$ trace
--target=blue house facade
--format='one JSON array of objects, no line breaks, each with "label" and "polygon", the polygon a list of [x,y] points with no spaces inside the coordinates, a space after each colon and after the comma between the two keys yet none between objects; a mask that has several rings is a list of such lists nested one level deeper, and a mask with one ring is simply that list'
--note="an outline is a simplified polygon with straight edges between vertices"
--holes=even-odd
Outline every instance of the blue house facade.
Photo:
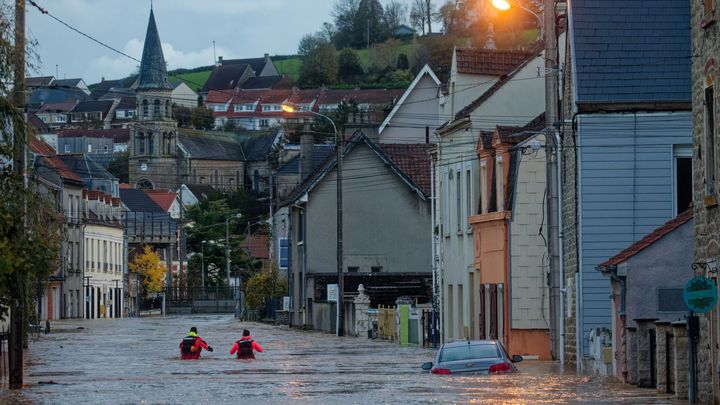
[{"label": "blue house facade", "polygon": [[688,208],[692,200],[692,147],[690,19],[690,3],[681,0],[644,2],[573,0],[569,5],[563,99],[564,121],[559,124],[562,138],[563,246],[564,282],[567,310],[565,314],[565,359],[581,368],[588,355],[589,335],[611,328],[610,281],[595,270],[598,264],[652,231]]}]

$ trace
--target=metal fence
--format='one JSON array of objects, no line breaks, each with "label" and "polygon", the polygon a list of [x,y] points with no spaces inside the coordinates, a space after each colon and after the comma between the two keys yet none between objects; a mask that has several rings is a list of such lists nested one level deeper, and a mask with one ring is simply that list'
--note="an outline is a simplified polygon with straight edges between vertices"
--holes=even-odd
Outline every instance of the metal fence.
[{"label": "metal fence", "polygon": [[393,341],[397,340],[397,334],[396,307],[392,306],[390,307],[380,306],[378,309],[378,316],[377,320],[378,326],[378,331],[377,338],[382,339]]},{"label": "metal fence", "polygon": [[166,289],[166,310],[170,313],[235,313],[238,305],[242,306],[241,297],[241,290],[237,287],[173,287]]},{"label": "metal fence", "polygon": [[437,313],[432,310],[423,310],[422,313],[421,320],[423,336],[423,341],[422,343],[424,347],[430,347],[437,348],[440,340],[439,327],[439,317]]}]

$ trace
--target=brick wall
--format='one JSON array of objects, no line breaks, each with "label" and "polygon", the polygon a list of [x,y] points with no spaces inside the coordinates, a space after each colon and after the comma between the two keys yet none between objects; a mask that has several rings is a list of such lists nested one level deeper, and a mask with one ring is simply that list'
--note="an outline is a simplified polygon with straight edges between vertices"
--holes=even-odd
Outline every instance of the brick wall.
[{"label": "brick wall", "polygon": [[[704,150],[705,118],[704,91],[709,84],[713,86],[715,98],[715,111],[717,112],[720,99],[720,81],[718,63],[720,63],[720,29],[717,22],[710,21],[720,19],[720,5],[716,0],[714,5],[715,9],[709,13],[705,11],[705,2],[701,0],[692,0],[692,25],[693,67],[692,65],[694,137],[695,203],[695,223],[696,229],[695,260],[701,262],[718,261],[720,250],[718,243],[718,221],[720,221],[720,207],[705,207],[705,175]],[[712,364],[714,357],[711,348],[718,344],[716,335],[710,342],[712,323],[709,315],[700,315],[700,336],[697,348],[697,358],[698,400],[703,403],[710,403],[714,390],[716,399],[720,394],[717,384],[718,377],[715,373],[715,384],[713,384],[713,370],[717,370],[717,365]],[[720,161],[717,137],[720,132],[720,116],[715,114],[715,160],[717,173],[717,165]],[[705,71],[711,59],[715,59],[715,68]],[[715,198],[720,199],[718,195],[718,185],[716,184]],[[697,275],[708,275],[704,271]]]}]

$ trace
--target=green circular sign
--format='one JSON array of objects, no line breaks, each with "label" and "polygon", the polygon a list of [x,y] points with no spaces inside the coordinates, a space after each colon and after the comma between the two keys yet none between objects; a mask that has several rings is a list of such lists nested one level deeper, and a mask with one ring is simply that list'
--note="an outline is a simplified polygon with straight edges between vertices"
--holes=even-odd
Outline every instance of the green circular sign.
[{"label": "green circular sign", "polygon": [[698,313],[705,313],[711,311],[716,305],[718,301],[718,290],[716,285],[711,279],[703,277],[695,277],[686,283],[683,293],[683,298],[685,303],[689,310]]}]

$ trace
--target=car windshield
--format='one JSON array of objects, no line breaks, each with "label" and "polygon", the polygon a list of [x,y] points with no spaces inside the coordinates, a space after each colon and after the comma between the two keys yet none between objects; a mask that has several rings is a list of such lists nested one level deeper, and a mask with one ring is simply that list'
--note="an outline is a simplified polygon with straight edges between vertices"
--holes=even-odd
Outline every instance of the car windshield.
[{"label": "car windshield", "polygon": [[500,353],[496,344],[469,344],[465,345],[447,347],[442,350],[439,361],[444,362],[473,359],[494,358],[500,357]]}]

